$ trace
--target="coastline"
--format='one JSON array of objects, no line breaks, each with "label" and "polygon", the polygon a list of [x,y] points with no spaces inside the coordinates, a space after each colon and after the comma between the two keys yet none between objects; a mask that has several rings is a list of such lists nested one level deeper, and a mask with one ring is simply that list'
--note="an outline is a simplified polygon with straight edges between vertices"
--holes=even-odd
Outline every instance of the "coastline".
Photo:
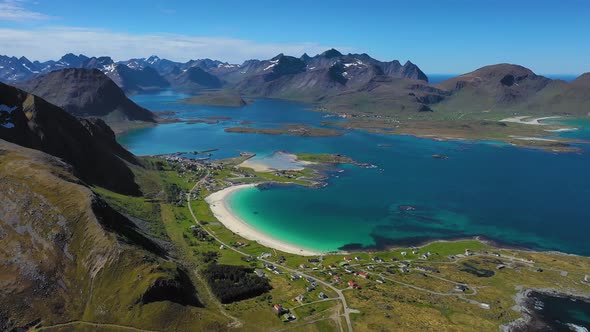
[{"label": "coastline", "polygon": [[272,237],[272,236],[258,230],[248,224],[236,215],[227,202],[228,198],[234,193],[240,190],[257,186],[264,183],[253,183],[251,184],[234,185],[213,193],[206,197],[205,199],[216,219],[232,232],[248,240],[256,242],[270,249],[274,249],[288,253],[304,256],[316,256],[336,254],[371,253],[387,252],[389,251],[414,247],[420,248],[436,243],[450,243],[465,240],[475,240],[496,249],[502,249],[533,253],[546,253],[559,255],[584,257],[586,256],[555,250],[541,250],[500,242],[482,235],[467,236],[445,239],[430,239],[406,245],[389,245],[383,248],[368,248],[349,250],[343,250],[324,252],[297,246]]},{"label": "coastline", "polygon": [[590,293],[580,294],[576,294],[551,288],[520,288],[516,294],[513,297],[515,304],[512,308],[515,311],[520,313],[523,317],[499,326],[502,332],[518,331],[541,330],[549,329],[549,327],[543,317],[533,310],[536,304],[534,300],[531,296],[536,293],[537,294],[553,297],[563,298],[573,300],[590,301]]},{"label": "coastline", "polygon": [[[315,163],[311,162],[302,160],[298,160],[297,155],[295,154],[282,151],[277,151],[271,155],[260,159],[254,160],[250,158],[237,165],[237,166],[241,167],[250,168],[257,172],[287,171],[300,171],[304,170],[306,166],[312,165]],[[281,167],[274,167],[263,161],[274,158],[282,158],[280,157],[286,158],[285,162],[286,162],[291,166]]]},{"label": "coastline", "polygon": [[288,253],[306,256],[318,256],[326,253],[311,250],[281,241],[257,230],[235,215],[229,206],[227,199],[234,193],[240,190],[257,186],[259,184],[244,184],[226,188],[211,194],[204,199],[209,205],[212,212],[216,219],[232,232],[244,238],[258,243],[264,246]]}]

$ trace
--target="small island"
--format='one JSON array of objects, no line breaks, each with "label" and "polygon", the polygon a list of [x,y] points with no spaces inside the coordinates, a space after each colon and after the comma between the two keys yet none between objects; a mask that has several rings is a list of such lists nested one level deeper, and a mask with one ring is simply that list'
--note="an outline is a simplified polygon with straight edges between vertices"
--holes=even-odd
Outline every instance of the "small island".
[{"label": "small island", "polygon": [[344,134],[344,131],[334,129],[324,128],[319,128],[311,127],[304,125],[294,125],[288,125],[282,128],[264,128],[242,127],[234,127],[226,128],[224,132],[237,133],[249,133],[273,135],[287,135],[300,136],[317,137],[340,136]]},{"label": "small island", "polygon": [[216,91],[212,92],[208,92],[195,96],[183,100],[183,104],[202,105],[216,106],[233,107],[243,107],[249,104],[248,102],[242,98],[240,94],[231,92],[223,91]]}]

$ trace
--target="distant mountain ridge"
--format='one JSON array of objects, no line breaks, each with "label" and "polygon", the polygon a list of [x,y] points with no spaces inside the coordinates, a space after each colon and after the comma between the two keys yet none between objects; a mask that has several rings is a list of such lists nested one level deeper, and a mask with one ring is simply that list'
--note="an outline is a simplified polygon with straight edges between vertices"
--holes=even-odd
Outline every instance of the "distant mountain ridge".
[{"label": "distant mountain ridge", "polygon": [[[32,62],[25,58],[0,56],[0,80],[18,81],[29,80],[33,81],[53,70],[62,71],[66,68],[92,68],[105,74],[126,93],[131,93],[168,88],[194,93],[199,91],[223,89],[235,94],[256,98],[275,98],[317,103],[331,111],[363,113],[375,111],[392,113],[412,111],[425,112],[480,112],[500,111],[504,113],[524,112],[550,114],[588,114],[588,78],[583,75],[572,82],[553,80],[536,74],[522,66],[510,64],[491,65],[430,85],[427,76],[417,65],[408,60],[403,64],[396,60],[385,62],[377,60],[366,54],[343,54],[337,50],[331,49],[314,56],[306,54],[297,57],[281,54],[267,60],[248,60],[239,65],[210,59],[191,60],[183,63],[154,56],[115,62],[109,57],[89,57],[82,55],[66,54],[59,61]],[[39,94],[68,109],[65,104],[50,98],[46,93]],[[60,86],[57,79],[54,85]]]},{"label": "distant mountain ridge", "polygon": [[[228,86],[232,87],[237,84],[259,74],[265,74],[267,82],[285,75],[325,70],[333,66],[346,66],[353,63],[369,66],[375,69],[377,74],[401,78],[408,78],[428,81],[427,76],[415,65],[409,61],[402,65],[396,60],[389,62],[382,62],[372,58],[366,54],[352,54],[344,55],[336,50],[332,49],[312,57],[305,54],[299,58],[280,54],[269,60],[248,60],[240,64],[232,64],[216,60],[206,59],[191,60],[183,63],[160,58],[154,55],[147,58],[138,58],[115,62],[109,56],[93,57],[68,53],[57,61],[33,62],[24,57],[19,58],[0,55],[0,81],[8,83],[20,82],[55,71],[70,68],[98,69],[108,76],[127,93],[142,92],[148,90],[166,88],[170,86],[180,89],[196,90],[201,89],[215,89]],[[336,79],[344,83],[359,80],[355,74],[345,79]],[[278,68],[274,68],[277,61],[281,61]],[[349,71],[342,71],[341,75],[348,75]]]}]

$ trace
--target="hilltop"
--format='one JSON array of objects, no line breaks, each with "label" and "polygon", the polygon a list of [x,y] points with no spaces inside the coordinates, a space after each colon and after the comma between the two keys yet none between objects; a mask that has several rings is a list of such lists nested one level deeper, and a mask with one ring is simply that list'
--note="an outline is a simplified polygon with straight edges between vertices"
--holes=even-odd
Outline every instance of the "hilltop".
[{"label": "hilltop", "polygon": [[155,122],[154,114],[131,101],[119,87],[108,77],[98,69],[84,69],[70,68],[51,72],[19,84],[22,89],[43,98],[52,103],[64,109],[69,113],[76,116],[90,117],[99,117],[108,122],[135,121]]}]

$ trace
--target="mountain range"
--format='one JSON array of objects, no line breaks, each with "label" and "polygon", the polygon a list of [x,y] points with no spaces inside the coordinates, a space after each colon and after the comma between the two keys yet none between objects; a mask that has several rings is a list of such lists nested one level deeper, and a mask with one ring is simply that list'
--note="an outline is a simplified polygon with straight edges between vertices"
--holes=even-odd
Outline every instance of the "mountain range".
[{"label": "mountain range", "polygon": [[433,85],[428,82],[428,78],[418,66],[409,61],[403,64],[396,60],[388,62],[379,61],[366,54],[343,54],[333,48],[315,56],[304,55],[297,57],[280,54],[268,60],[248,60],[239,65],[208,59],[192,60],[182,63],[154,56],[115,62],[109,57],[89,57],[82,55],[66,54],[59,61],[32,62],[25,58],[0,56],[0,79],[41,97],[76,116],[97,116],[116,128],[118,123],[131,121],[156,122],[156,116],[127,99],[126,94],[141,93],[169,88],[199,95],[206,93],[209,98],[196,98],[191,102],[224,101],[234,106],[242,96],[254,98],[278,98],[312,103],[332,113],[343,113],[356,118],[357,126],[374,128],[374,121],[381,121],[385,117],[394,122],[400,121],[466,119],[478,120],[516,115],[563,115],[588,116],[590,88],[587,74],[571,82],[550,79],[539,75],[524,67],[512,64],[499,64],[487,66]]},{"label": "mountain range", "polygon": [[333,81],[341,85],[356,85],[369,79],[372,74],[404,78],[411,78],[427,81],[427,76],[415,65],[408,61],[403,66],[399,61],[383,62],[376,60],[365,54],[352,54],[344,55],[336,50],[332,49],[312,57],[305,54],[298,58],[281,54],[269,60],[249,60],[241,64],[234,64],[208,59],[193,60],[183,63],[160,58],[156,56],[116,62],[109,57],[88,57],[84,55],[67,54],[57,61],[33,62],[24,57],[16,57],[0,56],[0,81],[8,83],[22,82],[54,71],[69,68],[98,69],[110,78],[126,92],[139,92],[170,87],[190,89],[217,88],[242,82],[257,76],[264,76],[266,82],[291,74],[313,73],[307,77],[317,74],[328,74],[328,81]]}]

